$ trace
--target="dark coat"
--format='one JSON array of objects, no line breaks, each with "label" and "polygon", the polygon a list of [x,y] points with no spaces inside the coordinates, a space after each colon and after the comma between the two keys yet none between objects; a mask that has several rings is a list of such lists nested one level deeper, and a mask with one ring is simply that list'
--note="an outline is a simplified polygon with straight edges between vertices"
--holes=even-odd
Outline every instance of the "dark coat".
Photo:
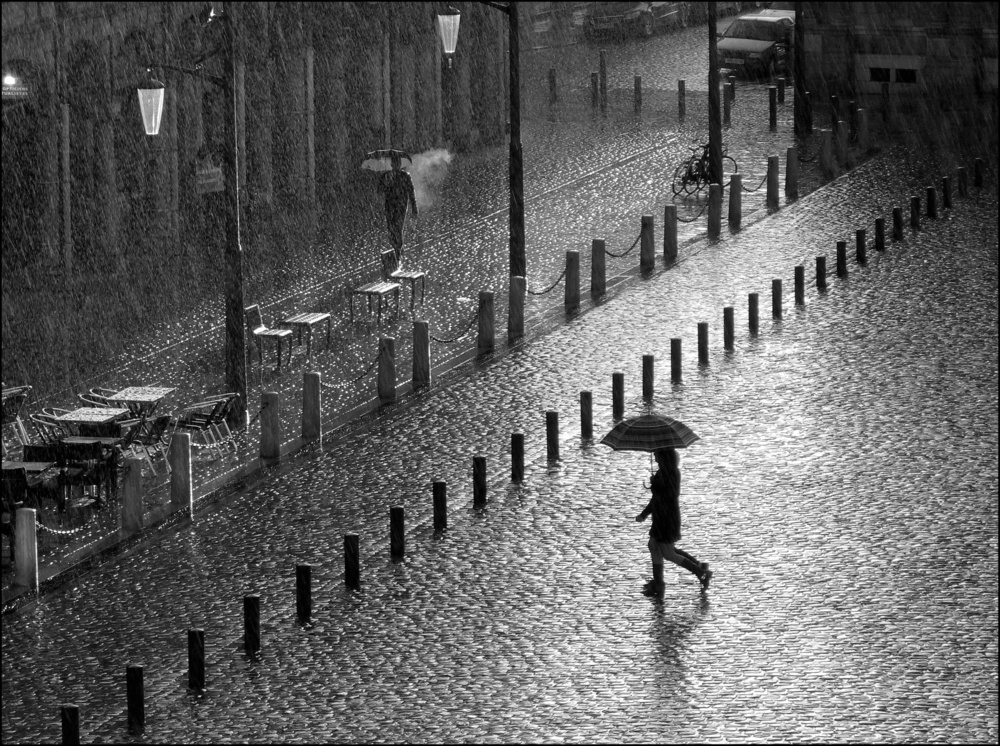
[{"label": "dark coat", "polygon": [[661,469],[651,478],[652,499],[640,515],[643,520],[652,512],[652,524],[649,535],[657,541],[672,543],[681,540],[681,521],[679,505],[680,479],[680,470],[676,469],[671,473],[666,473]]}]

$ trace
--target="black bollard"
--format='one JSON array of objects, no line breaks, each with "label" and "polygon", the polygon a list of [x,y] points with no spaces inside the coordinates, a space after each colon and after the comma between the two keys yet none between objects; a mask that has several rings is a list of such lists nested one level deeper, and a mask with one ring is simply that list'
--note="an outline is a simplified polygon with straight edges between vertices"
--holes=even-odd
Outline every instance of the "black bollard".
[{"label": "black bollard", "polygon": [[613,413],[613,419],[618,420],[622,419],[624,415],[624,372],[614,372],[612,376]]},{"label": "black bollard", "polygon": [[296,613],[298,621],[302,623],[308,622],[311,617],[312,604],[311,587],[311,565],[307,564],[296,564]]},{"label": "black bollard", "polygon": [[404,510],[404,506],[395,506],[390,508],[390,554],[392,558],[402,558],[405,553]]},{"label": "black bollard", "polygon": [[968,197],[968,183],[967,172],[964,166],[957,169],[958,173],[958,194],[963,197]]},{"label": "black bollard", "polygon": [[202,690],[206,688],[205,683],[205,654],[204,629],[188,629],[188,660],[189,664],[188,679],[188,688]]},{"label": "black bollard", "polygon": [[898,241],[903,239],[903,226],[902,207],[893,207],[893,240]]},{"label": "black bollard", "polygon": [[723,308],[724,332],[724,350],[734,350],[734,309],[731,305]]},{"label": "black bollard", "polygon": [[706,365],[709,363],[708,348],[708,322],[699,322],[697,327],[698,331],[698,356],[700,365]]},{"label": "black bollard", "polygon": [[642,362],[642,394],[644,399],[649,399],[653,397],[654,393],[654,355],[643,355]]},{"label": "black bollard", "polygon": [[837,273],[838,277],[847,277],[848,273],[846,255],[846,241],[837,241]]},{"label": "black bollard", "polygon": [[591,102],[592,108],[597,108],[599,99],[598,88],[598,73],[592,71],[591,76]]},{"label": "black bollard", "polygon": [[144,733],[145,725],[143,667],[138,665],[127,665],[126,670],[127,719],[128,733],[132,735],[140,735]]},{"label": "black bollard", "polygon": [[558,412],[554,411],[546,411],[546,427],[547,457],[549,461],[558,461],[560,457],[559,450],[559,437]]},{"label": "black bollard", "polygon": [[926,186],[926,195],[927,205],[926,209],[928,218],[937,219],[936,189],[932,186]]},{"label": "black bollard", "polygon": [[511,434],[511,481],[515,483],[519,483],[523,481],[524,475],[524,433],[515,432]]},{"label": "black bollard", "polygon": [[602,113],[606,112],[608,103],[607,86],[607,73],[606,50],[599,50],[599,101],[600,109]]},{"label": "black bollard", "polygon": [[260,599],[259,595],[250,594],[243,597],[244,624],[244,649],[247,654],[253,656],[260,650]]},{"label": "black bollard", "polygon": [[769,110],[769,129],[772,131],[776,131],[777,127],[777,90],[775,86],[768,86]]},{"label": "black bollard", "polygon": [[782,279],[772,279],[772,317],[775,319],[782,319]]},{"label": "black bollard", "polygon": [[685,116],[686,107],[685,100],[685,80],[678,80],[678,119],[683,120]]},{"label": "black bollard", "polygon": [[76,746],[80,745],[80,738],[79,727],[80,723],[79,712],[79,707],[74,704],[62,704],[61,709],[62,744]]},{"label": "black bollard", "polygon": [[357,590],[360,586],[359,535],[356,533],[346,533],[344,537],[345,569],[345,585],[350,588]]},{"label": "black bollard", "polygon": [[785,103],[785,86],[786,82],[784,77],[779,77],[777,81],[777,101],[780,105]]},{"label": "black bollard", "polygon": [[797,265],[794,269],[795,299],[795,305],[804,305],[804,265]]},{"label": "black bollard", "polygon": [[755,336],[758,334],[759,326],[759,294],[755,292],[748,295],[748,316],[749,314],[748,324],[750,333]]},{"label": "black bollard", "polygon": [[829,97],[830,103],[831,127],[834,137],[838,134],[840,115],[839,116],[838,99],[837,95],[832,95]]},{"label": "black bollard", "polygon": [[[434,531],[439,532],[447,529],[447,509],[446,482],[442,481],[435,481],[432,486],[433,490],[433,497]],[[522,450],[522,472],[521,476],[523,477],[523,435],[521,444]],[[520,478],[516,480],[520,482]]]},{"label": "black bollard", "polygon": [[976,158],[974,162],[974,185],[978,188],[982,188],[984,183],[984,167],[982,158]]},{"label": "black bollard", "polygon": [[882,216],[875,219],[875,249],[878,251],[884,251],[885,247],[885,220]]},{"label": "black bollard", "polygon": [[826,257],[825,256],[818,256],[815,258],[816,270],[816,285],[818,290],[825,290],[827,286],[826,277]]},{"label": "black bollard", "polygon": [[589,391],[580,391],[580,398],[581,426],[581,439],[586,440],[593,438],[593,416],[592,393]]},{"label": "black bollard", "polygon": [[911,227],[914,229],[919,229],[920,225],[920,197],[915,195],[911,197]]},{"label": "black bollard", "polygon": [[724,87],[723,106],[723,124],[727,126],[731,125],[731,113],[732,101],[731,86],[727,83]]},{"label": "black bollard", "polygon": [[682,340],[679,338],[671,338],[671,371],[672,381],[676,383],[680,382],[682,377],[681,370],[681,344]]},{"label": "black bollard", "polygon": [[865,265],[867,260],[866,251],[866,229],[860,229],[856,231],[856,260],[859,265]]},{"label": "black bollard", "polygon": [[473,459],[473,481],[474,507],[480,507],[486,504],[487,499],[486,468],[486,458],[483,456],[475,456]]},{"label": "black bollard", "polygon": [[642,105],[641,76],[636,75],[634,78],[634,114],[641,114]]},{"label": "black bollard", "polygon": [[952,208],[951,191],[951,180],[950,176],[944,176],[942,179],[942,203],[944,208]]}]

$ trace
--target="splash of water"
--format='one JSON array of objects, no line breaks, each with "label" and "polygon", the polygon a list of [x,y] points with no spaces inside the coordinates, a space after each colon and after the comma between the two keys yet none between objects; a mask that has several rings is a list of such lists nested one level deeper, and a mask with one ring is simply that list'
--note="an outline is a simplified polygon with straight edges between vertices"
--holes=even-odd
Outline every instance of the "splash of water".
[{"label": "splash of water", "polygon": [[409,170],[413,183],[417,203],[420,210],[431,207],[437,202],[439,189],[448,174],[448,168],[454,156],[448,150],[439,148],[426,151],[412,156],[412,164]]}]

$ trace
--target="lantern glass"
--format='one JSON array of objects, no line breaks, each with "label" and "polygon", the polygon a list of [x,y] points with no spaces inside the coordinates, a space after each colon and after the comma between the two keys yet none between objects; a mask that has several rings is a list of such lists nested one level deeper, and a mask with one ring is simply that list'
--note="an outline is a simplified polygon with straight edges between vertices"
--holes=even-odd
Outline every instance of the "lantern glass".
[{"label": "lantern glass", "polygon": [[439,30],[445,54],[449,56],[453,55],[456,49],[461,15],[459,11],[450,7],[448,13],[437,15]]},{"label": "lantern glass", "polygon": [[147,135],[157,135],[159,130],[163,108],[165,89],[162,86],[158,87],[138,88],[138,96],[145,130]]}]

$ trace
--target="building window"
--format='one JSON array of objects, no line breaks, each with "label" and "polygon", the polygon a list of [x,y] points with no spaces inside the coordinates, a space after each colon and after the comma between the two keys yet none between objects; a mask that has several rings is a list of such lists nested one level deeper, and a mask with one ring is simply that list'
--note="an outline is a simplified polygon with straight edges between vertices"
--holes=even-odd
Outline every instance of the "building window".
[{"label": "building window", "polygon": [[895,79],[897,83],[911,83],[915,84],[917,82],[916,77],[916,69],[896,69],[896,77]]},{"label": "building window", "polygon": [[886,82],[890,82],[890,78],[891,68],[871,67],[870,70],[870,82],[876,82],[881,83]]}]

